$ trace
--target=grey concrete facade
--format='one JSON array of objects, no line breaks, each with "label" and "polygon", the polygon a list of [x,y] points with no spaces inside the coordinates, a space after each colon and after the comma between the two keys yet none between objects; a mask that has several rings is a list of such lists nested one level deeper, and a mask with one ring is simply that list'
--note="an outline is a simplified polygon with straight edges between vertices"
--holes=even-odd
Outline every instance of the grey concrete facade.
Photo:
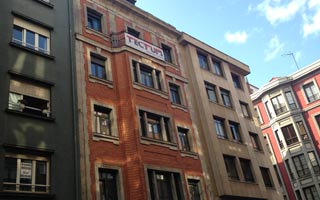
[{"label": "grey concrete facade", "polygon": [[72,35],[71,1],[45,0],[11,0],[0,2],[0,16],[1,20],[0,27],[2,31],[0,38],[0,131],[0,199],[44,199],[69,200],[78,199],[77,168],[77,153],[74,121],[75,117],[74,113],[73,56],[72,48],[73,44]]}]

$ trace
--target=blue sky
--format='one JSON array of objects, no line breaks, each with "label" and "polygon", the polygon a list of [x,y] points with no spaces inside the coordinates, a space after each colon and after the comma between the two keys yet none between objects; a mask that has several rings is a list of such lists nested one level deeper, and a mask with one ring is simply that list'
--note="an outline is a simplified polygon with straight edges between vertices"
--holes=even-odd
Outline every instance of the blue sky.
[{"label": "blue sky", "polygon": [[187,33],[202,41],[247,64],[251,68],[251,73],[248,77],[250,83],[258,87],[260,87],[267,83],[272,77],[286,76],[296,71],[297,69],[292,56],[283,56],[283,54],[293,53],[300,69],[303,67],[312,63],[320,58],[320,0],[228,0],[224,1],[218,0],[156,0],[137,0],[136,6],[148,12],[174,26],[179,30]]}]

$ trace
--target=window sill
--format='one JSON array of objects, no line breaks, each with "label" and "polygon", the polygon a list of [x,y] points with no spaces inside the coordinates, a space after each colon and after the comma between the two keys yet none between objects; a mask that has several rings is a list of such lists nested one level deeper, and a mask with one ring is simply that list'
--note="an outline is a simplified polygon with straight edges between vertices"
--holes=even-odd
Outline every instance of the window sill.
[{"label": "window sill", "polygon": [[102,79],[96,77],[92,75],[89,75],[89,81],[94,83],[98,83],[108,86],[109,88],[113,88],[113,81]]},{"label": "window sill", "polygon": [[93,133],[93,140],[95,141],[99,141],[112,142],[114,144],[119,145],[119,138],[115,136],[110,136],[97,133]]},{"label": "window sill", "polygon": [[156,145],[166,147],[172,150],[178,150],[177,144],[169,142],[158,140],[146,137],[141,136],[140,138],[140,142],[143,144],[150,145]]},{"label": "window sill", "polygon": [[50,8],[53,8],[54,7],[52,3],[44,1],[45,0],[35,0],[33,1],[39,2],[39,3],[44,5]]},{"label": "window sill", "polygon": [[264,151],[261,149],[257,149],[253,148],[255,152],[256,152],[264,154]]},{"label": "window sill", "polygon": [[139,83],[134,82],[133,87],[136,89],[152,93],[158,95],[163,98],[168,99],[169,99],[168,94],[168,93],[152,88],[145,86]]},{"label": "window sill", "polygon": [[181,151],[181,156],[184,157],[190,157],[195,159],[199,159],[199,155],[196,153],[195,152]]},{"label": "window sill", "polygon": [[14,191],[10,192],[2,191],[0,193],[0,199],[2,199],[2,197],[9,200],[9,199],[16,200],[31,199],[29,200],[37,199],[41,199],[39,200],[46,199],[55,199],[55,195],[54,194],[38,193],[32,193],[20,192]]},{"label": "window sill", "polygon": [[96,35],[103,38],[104,39],[108,41],[110,40],[110,38],[106,33],[98,31],[87,26],[86,27],[86,32],[92,34]]},{"label": "window sill", "polygon": [[172,105],[171,106],[172,108],[177,109],[183,110],[184,112],[188,112],[188,110],[186,106],[179,104],[178,104],[171,102]]},{"label": "window sill", "polygon": [[55,120],[55,118],[51,117],[46,117],[42,116],[34,115],[27,113],[22,112],[13,110],[11,110],[7,108],[6,111],[7,113],[19,115],[28,117],[36,119],[39,119],[51,122],[54,122]]},{"label": "window sill", "polygon": [[37,51],[33,49],[23,46],[13,42],[10,42],[10,45],[14,47],[19,48],[32,53],[38,55],[39,55],[46,58],[53,60],[55,59],[55,57],[51,55],[43,53],[39,51]]}]

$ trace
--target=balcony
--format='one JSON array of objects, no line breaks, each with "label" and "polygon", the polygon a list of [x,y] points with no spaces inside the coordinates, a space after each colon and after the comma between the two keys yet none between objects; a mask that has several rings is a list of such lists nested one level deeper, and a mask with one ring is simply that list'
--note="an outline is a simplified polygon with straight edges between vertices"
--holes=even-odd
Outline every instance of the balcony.
[{"label": "balcony", "polygon": [[141,52],[149,55],[156,58],[161,60],[164,61],[164,53],[162,49],[148,42],[138,38],[123,31],[118,33],[113,33],[111,36],[112,48],[121,48],[119,47],[127,46],[137,50]]}]

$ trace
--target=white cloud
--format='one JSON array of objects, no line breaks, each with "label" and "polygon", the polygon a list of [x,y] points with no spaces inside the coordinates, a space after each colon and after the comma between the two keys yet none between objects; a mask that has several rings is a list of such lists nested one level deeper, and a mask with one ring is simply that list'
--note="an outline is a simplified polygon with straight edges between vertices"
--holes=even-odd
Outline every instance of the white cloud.
[{"label": "white cloud", "polygon": [[308,4],[309,9],[315,12],[308,12],[313,14],[306,15],[308,14],[305,14],[303,16],[304,22],[303,27],[303,31],[304,35],[302,36],[306,37],[313,34],[319,34],[320,32],[320,0],[310,0]]},{"label": "white cloud", "polygon": [[244,31],[238,31],[234,33],[227,32],[226,34],[225,32],[225,37],[228,42],[231,43],[245,43],[247,40],[248,36],[246,32]]},{"label": "white cloud", "polygon": [[275,25],[280,23],[283,22],[291,20],[300,10],[302,10],[307,0],[292,0],[287,4],[281,5],[281,0],[263,0],[263,2],[258,5],[256,9],[262,13],[272,25]]},{"label": "white cloud", "polygon": [[269,61],[273,59],[283,50],[284,44],[280,42],[277,35],[274,36],[274,37],[270,39],[268,46],[268,47],[265,51],[265,61]]}]

